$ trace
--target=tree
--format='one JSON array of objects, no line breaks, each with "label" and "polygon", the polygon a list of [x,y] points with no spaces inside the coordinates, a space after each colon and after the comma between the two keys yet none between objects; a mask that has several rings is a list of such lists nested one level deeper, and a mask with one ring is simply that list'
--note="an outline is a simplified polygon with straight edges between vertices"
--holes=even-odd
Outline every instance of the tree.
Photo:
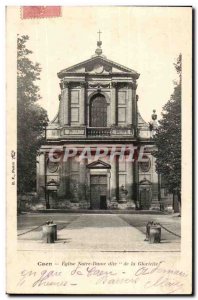
[{"label": "tree", "polygon": [[182,55],[180,54],[177,59],[176,63],[174,65],[177,72],[179,76],[179,80],[174,82],[175,87],[170,99],[163,108],[162,118],[159,122],[159,126],[156,131],[154,139],[158,150],[153,154],[156,158],[156,168],[158,173],[162,174],[169,192],[177,194],[179,203],[181,203],[181,96],[182,74]]},{"label": "tree", "polygon": [[17,189],[18,193],[23,193],[35,190],[36,182],[36,162],[37,152],[44,139],[44,128],[48,123],[47,113],[41,106],[36,103],[41,97],[39,93],[39,88],[35,82],[40,79],[40,75],[41,69],[39,63],[33,63],[28,57],[33,53],[26,48],[26,43],[29,39],[28,35],[18,36],[17,41],[17,176]]}]

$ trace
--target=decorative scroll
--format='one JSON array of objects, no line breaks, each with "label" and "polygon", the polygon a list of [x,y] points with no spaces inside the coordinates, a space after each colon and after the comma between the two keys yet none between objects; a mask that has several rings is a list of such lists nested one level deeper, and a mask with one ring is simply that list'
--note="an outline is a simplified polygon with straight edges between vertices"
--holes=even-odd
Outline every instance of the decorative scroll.
[{"label": "decorative scroll", "polygon": [[92,83],[88,83],[88,88],[98,88],[96,89],[105,88],[110,88],[110,83],[108,82],[103,83],[101,82],[94,82]]},{"label": "decorative scroll", "polygon": [[101,64],[99,63],[97,64],[93,63],[95,64],[91,64],[87,66],[86,65],[86,70],[84,71],[89,72],[95,71],[96,74],[100,74],[104,72],[104,71],[109,72],[113,71],[112,70],[112,66]]}]

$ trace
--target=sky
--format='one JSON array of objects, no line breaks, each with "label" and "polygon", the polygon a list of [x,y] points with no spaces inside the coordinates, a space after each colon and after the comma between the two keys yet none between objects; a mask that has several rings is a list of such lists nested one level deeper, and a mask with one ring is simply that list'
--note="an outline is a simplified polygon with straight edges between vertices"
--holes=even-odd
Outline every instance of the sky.
[{"label": "sky", "polygon": [[151,118],[152,110],[156,109],[159,120],[164,105],[169,100],[174,88],[173,82],[177,77],[173,64],[180,53],[184,51],[187,38],[190,34],[191,28],[187,23],[190,13],[190,9],[186,8],[172,7],[157,8],[151,7],[144,8],[136,7],[121,7],[66,7],[62,8],[62,16],[57,18],[45,19],[30,19],[22,20],[19,15],[15,12],[15,17],[17,21],[17,32],[20,34],[28,34],[30,39],[27,45],[33,52],[30,58],[34,61],[39,62],[42,68],[41,79],[38,83],[42,99],[38,102],[47,110],[50,121],[57,114],[59,102],[57,97],[60,93],[59,80],[56,74],[61,70],[90,58],[94,54],[98,37],[97,33],[100,28],[102,32],[101,36],[103,53],[107,58],[137,71],[140,75],[138,82],[137,94],[139,95],[139,110],[143,118],[148,122]]}]

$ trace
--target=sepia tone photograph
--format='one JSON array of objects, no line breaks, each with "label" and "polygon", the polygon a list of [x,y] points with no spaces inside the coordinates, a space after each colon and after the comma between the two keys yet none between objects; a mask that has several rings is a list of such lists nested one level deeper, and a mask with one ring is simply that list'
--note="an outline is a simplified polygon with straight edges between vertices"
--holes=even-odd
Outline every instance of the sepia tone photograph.
[{"label": "sepia tone photograph", "polygon": [[[182,246],[186,233],[181,230],[183,222],[191,217],[190,208],[192,204],[192,197],[190,188],[185,189],[182,181],[184,160],[182,149],[184,141],[184,128],[182,124],[187,114],[191,114],[191,95],[187,100],[185,88],[187,71],[191,68],[191,19],[192,9],[188,7],[82,7],[40,6],[7,7],[7,31],[17,25],[13,33],[7,41],[8,53],[15,53],[15,77],[14,107],[8,107],[8,113],[15,110],[14,120],[17,130],[10,149],[11,181],[15,203],[7,217],[14,222],[17,256],[28,260],[30,254],[32,263],[40,270],[50,267],[72,267],[70,276],[81,275],[97,277],[96,286],[103,284],[100,290],[93,290],[92,283],[86,283],[86,293],[106,294],[104,287],[113,283],[117,288],[108,294],[122,293],[128,279],[132,285],[127,293],[134,294],[168,293],[183,294],[189,291],[191,286],[186,270],[166,269],[166,258],[179,268],[183,253]],[[63,283],[54,279],[57,275],[42,277],[37,280],[32,268],[19,272],[19,280],[9,285],[11,294],[22,290],[29,294],[34,287],[34,293],[48,293],[47,288],[60,287],[56,292],[62,294],[73,293],[64,288],[68,283]],[[117,272],[96,269],[108,255],[119,255],[124,261],[120,262],[119,270],[124,271],[128,260],[135,269],[134,278],[115,279]],[[145,292],[141,292],[140,272],[143,275],[155,273],[167,273],[167,277],[160,277],[154,284],[145,283]],[[182,277],[188,283],[188,289],[183,281],[169,282],[169,275]],[[79,256],[98,256],[94,261],[81,263]],[[8,75],[12,73],[11,63],[7,62]],[[150,256],[159,261],[144,262]],[[55,263],[61,254],[64,253],[64,259]],[[77,293],[85,293],[80,286]],[[119,259],[115,258],[114,267],[117,265]],[[89,266],[83,272],[80,267]],[[192,132],[189,124],[189,139]],[[185,205],[189,205],[189,209],[184,210]],[[133,254],[134,262],[130,261]],[[188,223],[185,227],[191,229]]]}]

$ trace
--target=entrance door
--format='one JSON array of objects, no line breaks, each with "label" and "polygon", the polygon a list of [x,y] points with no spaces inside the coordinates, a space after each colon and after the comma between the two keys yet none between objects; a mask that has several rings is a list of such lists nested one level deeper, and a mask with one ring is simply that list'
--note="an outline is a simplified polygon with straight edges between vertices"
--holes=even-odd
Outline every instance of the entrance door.
[{"label": "entrance door", "polygon": [[106,199],[107,193],[107,176],[105,175],[91,175],[90,183],[91,185],[91,194],[90,205],[91,209],[106,209],[107,207]]},{"label": "entrance door", "polygon": [[150,188],[144,188],[140,190],[140,209],[147,210],[150,208]]},{"label": "entrance door", "polygon": [[55,204],[56,206],[57,193],[58,192],[53,190],[49,190],[47,191],[47,195],[46,208],[48,209],[52,208]]},{"label": "entrance door", "polygon": [[104,96],[100,94],[98,94],[91,99],[90,112],[90,127],[107,127],[107,105],[106,100]]}]

